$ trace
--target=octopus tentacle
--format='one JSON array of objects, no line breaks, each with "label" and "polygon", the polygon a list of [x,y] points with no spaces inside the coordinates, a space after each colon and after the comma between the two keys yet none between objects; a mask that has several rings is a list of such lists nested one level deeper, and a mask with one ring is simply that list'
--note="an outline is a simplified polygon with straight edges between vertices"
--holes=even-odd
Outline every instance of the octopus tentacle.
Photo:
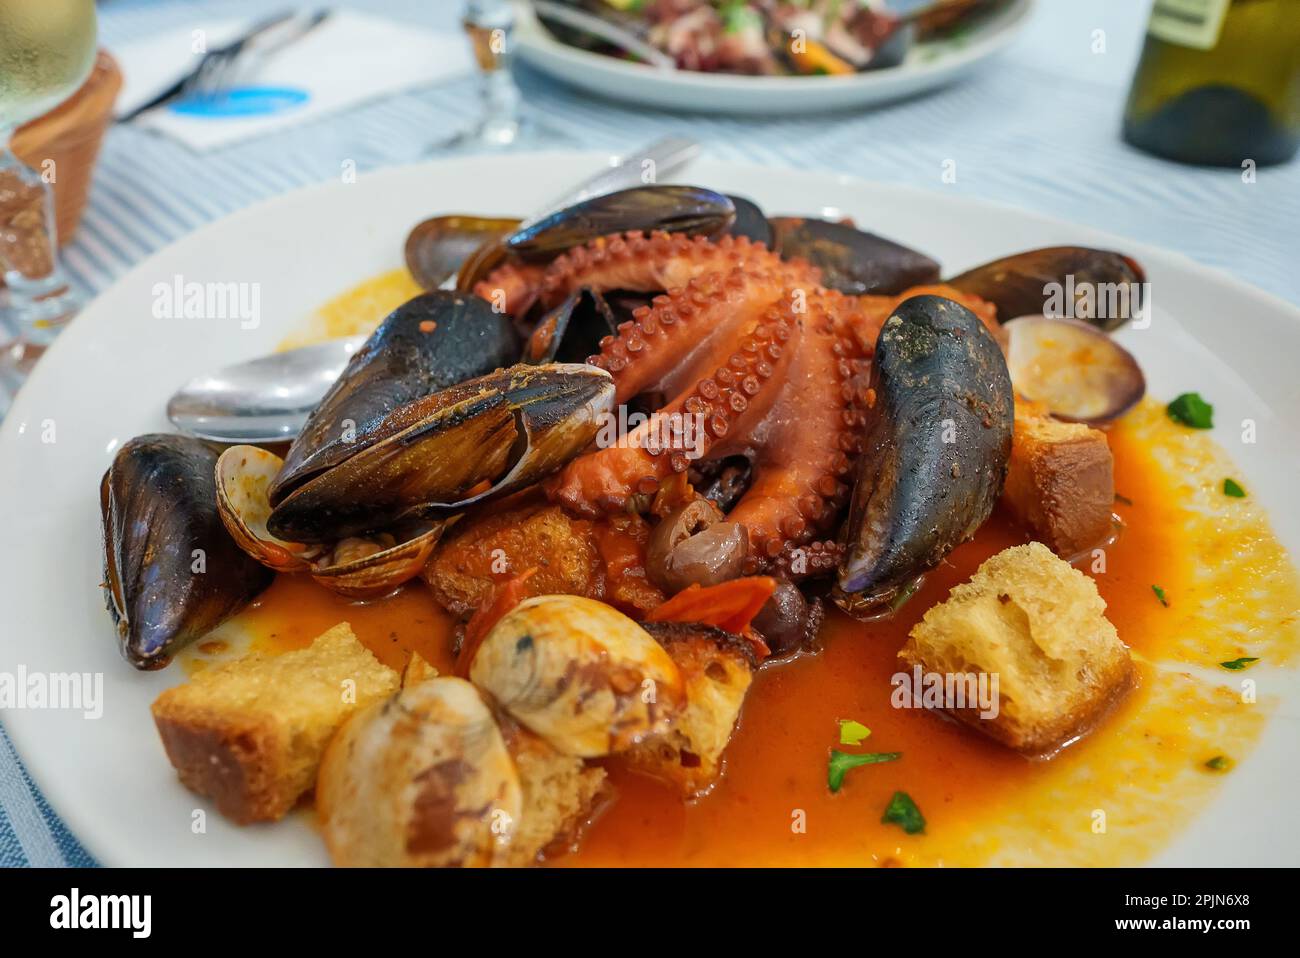
[{"label": "octopus tentacle", "polygon": [[749,530],[751,559],[761,566],[772,563],[789,543],[805,543],[828,528],[847,502],[853,467],[861,448],[860,431],[870,397],[866,388],[869,354],[845,331],[848,319],[857,313],[852,298],[820,288],[787,298],[781,305],[789,321],[800,328],[800,347],[779,400],[765,424],[764,441],[754,461],[754,481],[728,518]]},{"label": "octopus tentacle", "polygon": [[871,403],[870,362],[878,332],[899,303],[915,294],[934,293],[967,304],[992,330],[998,326],[993,306],[947,286],[919,287],[897,296],[849,296],[820,287],[818,271],[803,262],[786,263],[760,244],[729,237],[716,242],[678,235],[629,233],[605,238],[565,253],[546,268],[531,295],[548,307],[583,286],[599,289],[668,290],[637,310],[587,360],[612,374],[619,404],[649,393],[661,393],[670,399],[632,432],[576,459],[545,484],[547,496],[574,512],[590,516],[627,510],[654,496],[666,480],[685,471],[698,459],[743,455],[751,464],[751,483],[727,517],[745,528],[749,539],[748,572],[773,570],[793,579],[821,573],[837,564],[839,547],[823,538],[843,513],[856,460],[862,449],[861,428]]},{"label": "octopus tentacle", "polygon": [[741,237],[725,236],[717,240],[659,232],[645,233],[634,231],[599,238],[561,254],[539,274],[535,265],[507,262],[475,286],[475,294],[489,300],[504,298],[507,312],[520,317],[537,301],[548,310],[564,300],[573,291],[584,286],[599,290],[623,289],[643,292],[677,289],[699,275],[728,271],[741,266],[762,269],[780,268],[798,272],[808,283],[817,283],[820,272],[802,260],[786,262],[762,245]]},{"label": "octopus tentacle", "polygon": [[[667,476],[688,470],[690,463],[723,445],[728,436],[748,436],[765,417],[779,394],[795,350],[786,346],[795,330],[779,306],[789,274],[782,270],[749,272],[739,267],[725,276],[702,276],[656,299],[645,313],[630,323],[590,361],[609,370],[615,379],[616,400],[622,402],[648,388],[661,387],[675,397],[616,445],[594,451],[570,463],[546,484],[549,497],[582,515],[621,510],[634,494],[651,495]],[[677,325],[695,327],[679,336]]]}]

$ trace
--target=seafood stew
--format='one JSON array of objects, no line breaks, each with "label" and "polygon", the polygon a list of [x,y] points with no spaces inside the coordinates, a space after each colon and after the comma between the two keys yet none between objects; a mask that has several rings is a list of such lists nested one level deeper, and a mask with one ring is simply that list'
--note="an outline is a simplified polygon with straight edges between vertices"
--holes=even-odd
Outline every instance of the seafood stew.
[{"label": "seafood stew", "polygon": [[[1142,397],[1141,370],[1085,305],[1066,303],[1099,346],[1061,352],[1076,322],[1042,304],[1036,323],[1071,331],[1019,337],[996,292],[851,224],[801,220],[820,240],[786,249],[774,221],[771,246],[736,231],[738,201],[724,197],[720,214],[672,233],[661,229],[678,198],[644,187],[644,201],[620,207],[627,219],[556,216],[556,245],[518,247],[496,232],[473,248],[457,293],[426,292],[385,319],[289,451],[244,446],[212,451],[208,479],[177,483],[195,526],[237,548],[260,573],[225,588],[225,612],[306,639],[350,621],[344,636],[297,647],[269,637],[243,658],[205,664],[202,638],[184,613],[153,619],[140,584],[124,583],[125,639],[162,651],[136,667],[159,667],[178,654],[194,672],[155,704],[154,716],[180,778],[236,821],[278,819],[311,794],[330,855],[340,864],[723,863],[739,852],[743,808],[785,809],[756,848],[770,862],[826,859],[824,836],[801,844],[794,809],[848,826],[847,796],[890,785],[876,813],[880,846],[841,849],[837,861],[929,861],[932,847],[952,848],[952,817],[936,804],[935,748],[973,781],[972,795],[997,793],[992,769],[1010,783],[1076,766],[1113,725],[1150,706],[1140,638],[1166,597],[1113,584],[1158,529],[1160,517],[1124,504],[1162,480],[1143,443],[1196,425]],[[1029,251],[1024,272],[1064,264],[1044,285],[1065,284],[1078,260],[1114,265],[1096,283],[1141,285],[1141,268],[1107,251]],[[121,568],[140,564],[130,495],[105,525],[105,556]],[[633,837],[633,819],[715,836],[681,844],[675,860]],[[1106,375],[1080,375],[1065,397],[1032,386],[1044,369],[1082,361]],[[312,684],[353,681],[360,692],[346,710],[313,708]],[[805,723],[824,724],[822,750],[795,756],[780,741]],[[127,485],[161,438],[114,462],[105,484]],[[895,677],[916,676],[911,703],[880,714],[874,701],[896,690]],[[235,748],[235,729],[253,725],[266,734],[252,752]],[[824,276],[871,277],[865,292],[828,287]],[[274,669],[282,680],[250,701],[241,690]],[[445,232],[414,231],[406,248],[445,240]],[[291,617],[323,626],[310,636],[282,626]],[[308,755],[285,755],[283,741],[313,742]],[[382,621],[396,650],[375,637]]]},{"label": "seafood stew", "polygon": [[[936,0],[926,3],[892,3],[883,0],[867,3],[843,3],[826,0],[798,3],[754,0],[560,0],[567,5],[613,25],[667,57],[681,70],[767,76],[842,76],[899,66],[916,45],[961,37],[1006,3],[1001,0]],[[546,7],[538,7],[538,19],[557,40],[576,48],[636,62],[642,57]]]}]

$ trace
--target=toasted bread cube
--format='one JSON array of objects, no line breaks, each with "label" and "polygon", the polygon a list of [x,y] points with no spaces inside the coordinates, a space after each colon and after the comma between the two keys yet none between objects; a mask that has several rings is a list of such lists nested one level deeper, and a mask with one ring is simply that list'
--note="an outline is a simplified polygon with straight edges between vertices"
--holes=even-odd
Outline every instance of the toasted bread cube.
[{"label": "toasted bread cube", "polygon": [[331,737],[351,714],[397,689],[398,674],[384,666],[356,638],[348,623],[341,623],[315,639],[310,647],[278,655],[253,654],[239,660],[200,672],[187,683],[162,692],[151,709],[169,759],[187,788],[212,800],[221,813],[239,824],[280,819],[313,786],[320,760]]},{"label": "toasted bread cube", "polygon": [[563,854],[577,844],[583,829],[607,792],[606,773],[602,767],[587,764],[583,759],[561,753],[540,737],[503,716],[499,721],[507,749],[514,760],[523,794],[522,813],[513,833],[503,864],[517,866],[537,864],[549,855]]},{"label": "toasted bread cube", "polygon": [[1131,664],[1128,650],[1104,615],[1105,605],[1093,581],[1037,542],[1007,549],[984,562],[969,582],[956,586],[945,601],[928,610],[898,655],[909,671],[920,665],[923,674],[939,673],[942,677],[987,674],[997,677],[998,704],[996,716],[981,718],[979,705],[968,702],[965,708],[947,708],[951,714],[1004,744],[1028,754],[1049,754],[1088,730],[1130,686]]},{"label": "toasted bread cube", "polygon": [[1017,403],[1012,448],[1003,499],[1015,517],[1060,556],[1070,558],[1104,542],[1111,533],[1114,496],[1113,459],[1105,434],[1084,424],[1057,421],[1028,404]]},{"label": "toasted bread cube", "polygon": [[[597,582],[598,554],[589,534],[589,524],[569,517],[558,506],[530,505],[464,521],[440,545],[422,574],[438,602],[455,615],[466,615],[488,601],[495,584],[535,566],[538,570],[526,584],[526,597],[545,594],[593,595]],[[504,555],[509,567],[501,572],[499,560]]]},{"label": "toasted bread cube", "polygon": [[630,767],[675,786],[685,798],[708,793],[723,771],[723,753],[736,726],[755,666],[750,647],[744,640],[716,628],[694,624],[670,623],[646,623],[642,625],[664,646],[682,673],[687,703],[668,732],[649,738],[619,755]]}]

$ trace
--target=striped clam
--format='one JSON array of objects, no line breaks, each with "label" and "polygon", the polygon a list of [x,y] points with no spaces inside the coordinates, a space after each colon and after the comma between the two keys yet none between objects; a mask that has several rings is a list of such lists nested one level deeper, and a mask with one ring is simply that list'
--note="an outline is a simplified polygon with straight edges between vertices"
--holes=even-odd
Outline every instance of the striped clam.
[{"label": "striped clam", "polygon": [[579,596],[545,595],[525,600],[505,615],[484,638],[470,662],[469,679],[506,713],[562,753],[591,759],[619,752],[667,730],[684,704],[685,690],[680,670],[662,646],[640,625],[606,604]]},{"label": "striped clam", "polygon": [[329,745],[317,781],[317,801],[323,835],[336,863],[353,867],[482,867],[507,863],[513,830],[523,814],[524,796],[520,778],[492,711],[471,683],[453,677],[436,677],[409,685],[388,700],[373,705],[349,721]]}]

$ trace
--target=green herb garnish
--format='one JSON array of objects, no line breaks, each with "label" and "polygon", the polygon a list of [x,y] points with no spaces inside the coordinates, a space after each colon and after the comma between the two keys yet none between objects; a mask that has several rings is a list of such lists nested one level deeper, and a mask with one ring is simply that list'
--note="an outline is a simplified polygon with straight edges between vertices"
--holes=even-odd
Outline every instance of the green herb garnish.
[{"label": "green herb garnish", "polygon": [[1155,595],[1162,605],[1167,608],[1170,604],[1167,598],[1165,591],[1158,585],[1152,585],[1152,589]]},{"label": "green herb garnish", "polygon": [[1213,425],[1213,406],[1202,398],[1198,393],[1191,392],[1180,395],[1168,404],[1166,411],[1169,417],[1177,422],[1192,428],[1201,429],[1210,429]]},{"label": "green herb garnish", "polygon": [[1223,668],[1228,670],[1237,671],[1243,670],[1259,660],[1257,657],[1240,657],[1234,660],[1220,662],[1219,665]]},{"label": "green herb garnish", "polygon": [[922,832],[925,826],[925,820],[919,809],[911,798],[906,793],[899,791],[894,793],[881,819],[882,823],[899,825],[908,834],[916,834]]},{"label": "green herb garnish", "polygon": [[832,793],[838,792],[842,786],[845,776],[849,770],[864,765],[888,762],[901,758],[901,752],[852,754],[831,750],[828,771],[828,787]]},{"label": "green herb garnish", "polygon": [[1233,765],[1233,761],[1228,757],[1221,755],[1216,755],[1205,762],[1204,765],[1209,770],[1218,772],[1230,770]]},{"label": "green herb garnish", "polygon": [[1244,488],[1233,479],[1227,477],[1223,484],[1223,491],[1226,496],[1237,498],[1244,498],[1246,495]]},{"label": "green herb garnish", "polygon": [[722,8],[719,12],[722,19],[725,34],[734,34],[750,29],[761,28],[763,22],[760,15],[747,4],[746,0],[736,0]]},{"label": "green herb garnish", "polygon": [[859,744],[871,734],[870,728],[854,720],[839,720],[840,734],[839,740],[840,744],[853,746]]}]

